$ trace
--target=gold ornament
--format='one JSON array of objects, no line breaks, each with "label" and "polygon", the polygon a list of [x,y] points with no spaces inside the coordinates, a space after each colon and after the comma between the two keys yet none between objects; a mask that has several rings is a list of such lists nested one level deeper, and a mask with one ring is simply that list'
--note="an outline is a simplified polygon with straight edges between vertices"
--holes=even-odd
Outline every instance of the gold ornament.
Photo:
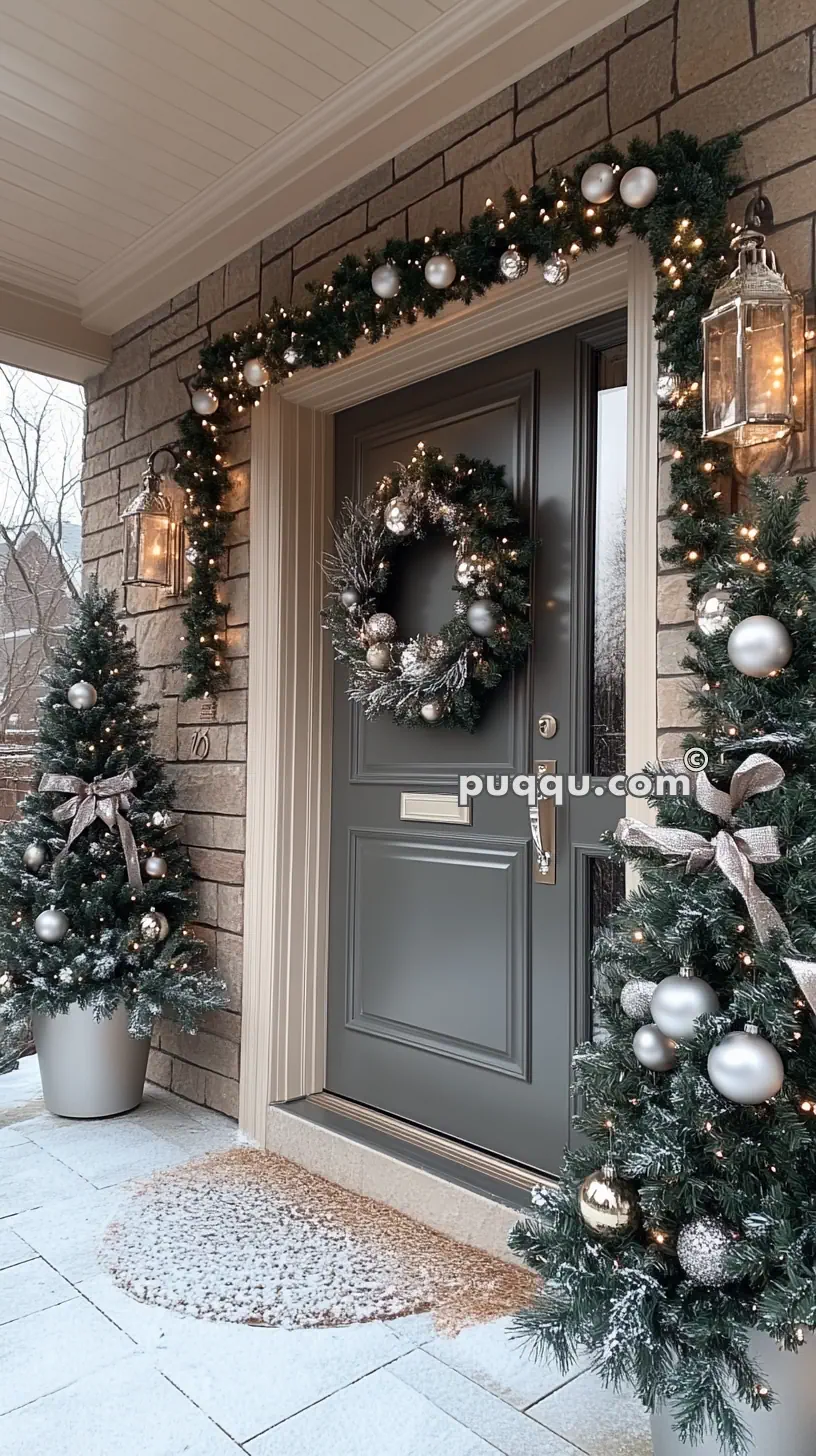
[{"label": "gold ornament", "polygon": [[639,1226],[640,1214],[636,1188],[631,1182],[618,1178],[614,1165],[607,1163],[601,1169],[590,1174],[581,1184],[578,1195],[579,1209],[583,1221],[596,1236],[602,1239],[610,1239],[623,1236],[634,1231]]}]

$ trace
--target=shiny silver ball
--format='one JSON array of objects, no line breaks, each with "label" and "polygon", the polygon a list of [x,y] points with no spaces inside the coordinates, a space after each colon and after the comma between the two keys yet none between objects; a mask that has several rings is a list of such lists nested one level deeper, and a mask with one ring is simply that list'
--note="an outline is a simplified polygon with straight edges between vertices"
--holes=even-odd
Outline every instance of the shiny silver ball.
[{"label": "shiny silver ball", "polygon": [[44,943],[51,944],[60,943],[69,929],[69,922],[67,917],[61,910],[50,908],[39,913],[34,921],[34,929],[36,934]]},{"label": "shiny silver ball", "polygon": [[697,1022],[700,1016],[716,1014],[720,1009],[718,998],[712,987],[701,977],[682,973],[664,978],[657,986],[651,1000],[651,1018],[663,1034],[677,1042],[693,1041],[698,1029]]},{"label": "shiny silver ball", "polygon": [[497,608],[492,601],[486,599],[471,603],[467,610],[467,622],[472,632],[478,636],[486,638],[491,636],[495,633],[497,625]]},{"label": "shiny silver ball", "polygon": [[782,623],[769,616],[755,615],[744,619],[735,625],[729,637],[727,646],[728,656],[735,667],[744,675],[755,678],[767,677],[778,671],[788,663],[792,654],[793,646],[789,633]]},{"label": "shiny silver ball", "polygon": [[140,920],[140,932],[142,939],[150,943],[158,943],[166,939],[169,934],[169,923],[167,917],[160,911],[152,910],[145,913]]},{"label": "shiny silver ball", "polygon": [[91,684],[83,680],[72,685],[67,692],[67,700],[74,709],[79,710],[92,708],[97,703],[97,689]]},{"label": "shiny silver ball", "polygon": [[200,551],[194,546],[191,545],[186,548],[184,553],[186,562],[191,565],[195,565],[198,561],[200,557]]},{"label": "shiny silver ball", "polygon": [[542,275],[546,283],[551,286],[560,286],[566,284],[570,275],[570,268],[567,259],[559,254],[552,254],[542,266]]},{"label": "shiny silver ball", "polygon": [[402,498],[395,496],[386,505],[383,518],[385,527],[394,535],[403,535],[409,533],[411,528],[411,514],[410,507]]},{"label": "shiny silver ball", "polygon": [[299,363],[300,357],[299,352],[295,346],[290,344],[283,352],[283,358],[284,362],[289,368],[293,368]]},{"label": "shiny silver ball", "polygon": [[499,258],[499,270],[502,277],[509,281],[514,281],[528,273],[528,260],[520,254],[514,246],[504,251]]},{"label": "shiny silver ball", "polygon": [[243,367],[242,373],[246,382],[250,387],[259,388],[268,384],[270,377],[263,359],[256,357],[247,360]]},{"label": "shiny silver ball", "polygon": [[340,600],[343,606],[350,609],[359,604],[360,597],[358,591],[354,588],[346,588],[341,591],[340,596]]},{"label": "shiny silver ball", "polygon": [[457,563],[455,574],[457,583],[461,587],[466,588],[474,585],[477,580],[479,575],[476,564],[469,559],[465,558]]},{"label": "shiny silver ball", "polygon": [[655,1024],[648,1024],[639,1028],[633,1039],[633,1050],[640,1064],[652,1071],[669,1071],[675,1067],[677,1059],[677,1051],[675,1043],[661,1032]]},{"label": "shiny silver ball", "polygon": [[736,1239],[735,1231],[721,1219],[707,1215],[702,1215],[681,1226],[676,1238],[676,1251],[679,1263],[685,1274],[695,1283],[713,1288],[720,1287],[728,1282],[727,1256]]},{"label": "shiny silver ball", "polygon": [[731,1101],[741,1105],[757,1105],[773,1097],[781,1090],[784,1079],[784,1065],[776,1048],[759,1034],[755,1027],[747,1026],[745,1030],[729,1032],[709,1053],[707,1065],[708,1076],[716,1090]]},{"label": "shiny silver ball", "polygon": [[436,289],[443,289],[448,287],[455,281],[457,270],[455,262],[446,254],[434,254],[426,263],[424,271],[425,278],[429,285]]},{"label": "shiny silver ball", "polygon": [[628,170],[621,179],[619,188],[621,200],[628,206],[637,209],[645,208],[654,200],[658,187],[658,179],[654,171],[646,166],[636,166]]},{"label": "shiny silver ball", "polygon": [[615,173],[609,164],[601,162],[596,162],[587,167],[581,179],[581,192],[585,199],[592,204],[602,204],[611,200],[615,192]]},{"label": "shiny silver ball", "polygon": [[376,671],[386,671],[391,665],[391,649],[387,643],[375,643],[366,650],[366,661],[369,667]]},{"label": "shiny silver ball", "polygon": [[420,705],[420,714],[424,721],[431,723],[436,723],[443,717],[443,706],[438,700],[434,699]]},{"label": "shiny silver ball", "polygon": [[641,1022],[649,1022],[652,996],[655,990],[655,983],[644,978],[633,978],[622,987],[620,995],[621,1008],[625,1014],[633,1020]]},{"label": "shiny silver ball", "polygon": [[680,392],[681,388],[681,382],[679,376],[671,370],[658,375],[655,388],[657,397],[661,403],[668,404],[674,401]]},{"label": "shiny silver ball", "polygon": [[578,1207],[583,1222],[600,1239],[614,1239],[635,1232],[640,1222],[640,1208],[635,1185],[618,1177],[615,1168],[609,1163],[602,1168],[589,1174],[583,1181],[578,1191]]},{"label": "shiny silver ball", "polygon": [[371,283],[374,292],[380,299],[393,299],[400,293],[401,281],[399,271],[393,263],[383,263],[372,272]]},{"label": "shiny silver ball", "polygon": [[364,626],[370,642],[387,642],[392,641],[397,637],[398,628],[396,620],[389,613],[383,612],[373,613]]},{"label": "shiny silver ball", "polygon": [[144,869],[147,876],[151,878],[162,878],[166,876],[168,871],[167,861],[164,857],[157,855],[149,855],[144,862]]},{"label": "shiny silver ball", "polygon": [[219,399],[215,391],[208,387],[194,390],[191,396],[192,409],[201,416],[209,416],[215,413],[219,407]]},{"label": "shiny silver ball", "polygon": [[730,626],[731,620],[730,610],[731,606],[730,590],[718,584],[699,598],[695,608],[695,623],[700,632],[707,637],[712,637]]},{"label": "shiny silver ball", "polygon": [[36,873],[44,866],[46,859],[46,846],[39,842],[31,842],[26,847],[22,855],[23,864],[28,871],[32,873]]}]

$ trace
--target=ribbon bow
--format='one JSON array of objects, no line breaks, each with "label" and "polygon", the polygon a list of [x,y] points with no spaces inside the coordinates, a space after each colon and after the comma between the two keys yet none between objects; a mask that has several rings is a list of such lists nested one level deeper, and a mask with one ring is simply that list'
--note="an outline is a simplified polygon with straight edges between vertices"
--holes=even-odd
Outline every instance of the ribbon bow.
[{"label": "ribbon bow", "polygon": [[71,798],[52,811],[52,818],[58,823],[72,821],[67,843],[54,860],[56,864],[70,850],[74,842],[92,823],[97,816],[111,829],[118,828],[127,869],[128,879],[132,888],[142,889],[142,882],[136,845],[132,829],[125,816],[131,808],[130,791],[134,789],[136,781],[132,771],[128,770],[107,779],[96,778],[89,783],[77,776],[45,773],[40,780],[39,792],[58,792],[72,794]]}]

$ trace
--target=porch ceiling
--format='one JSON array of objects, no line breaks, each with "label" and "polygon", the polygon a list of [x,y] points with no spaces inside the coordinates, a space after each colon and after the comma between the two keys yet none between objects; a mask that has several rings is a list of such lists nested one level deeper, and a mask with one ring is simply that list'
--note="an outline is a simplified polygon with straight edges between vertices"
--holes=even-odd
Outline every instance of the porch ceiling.
[{"label": "porch ceiling", "polygon": [[68,312],[89,329],[109,333],[125,324],[376,164],[558,52],[635,7],[637,0],[369,0],[0,0],[0,287]]}]

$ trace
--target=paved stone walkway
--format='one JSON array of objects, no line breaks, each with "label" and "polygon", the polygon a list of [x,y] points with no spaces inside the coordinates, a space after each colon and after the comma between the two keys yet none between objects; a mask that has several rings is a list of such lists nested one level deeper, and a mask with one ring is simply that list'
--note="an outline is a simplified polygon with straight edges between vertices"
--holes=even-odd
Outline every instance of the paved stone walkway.
[{"label": "paved stone walkway", "polygon": [[235,1142],[233,1122],[151,1087],[141,1109],[125,1117],[96,1123],[65,1122],[39,1109],[34,1059],[26,1059],[20,1071],[0,1080],[0,1454],[12,1456],[235,1456],[435,1456],[578,1456],[651,1456],[646,1420],[634,1402],[612,1396],[587,1372],[566,1380],[549,1366],[533,1363],[510,1342],[503,1322],[466,1330],[454,1339],[438,1337],[425,1316],[332,1330],[281,1331],[200,1322],[130,1300],[99,1269],[96,1253],[101,1233],[122,1202],[130,1179]]}]

